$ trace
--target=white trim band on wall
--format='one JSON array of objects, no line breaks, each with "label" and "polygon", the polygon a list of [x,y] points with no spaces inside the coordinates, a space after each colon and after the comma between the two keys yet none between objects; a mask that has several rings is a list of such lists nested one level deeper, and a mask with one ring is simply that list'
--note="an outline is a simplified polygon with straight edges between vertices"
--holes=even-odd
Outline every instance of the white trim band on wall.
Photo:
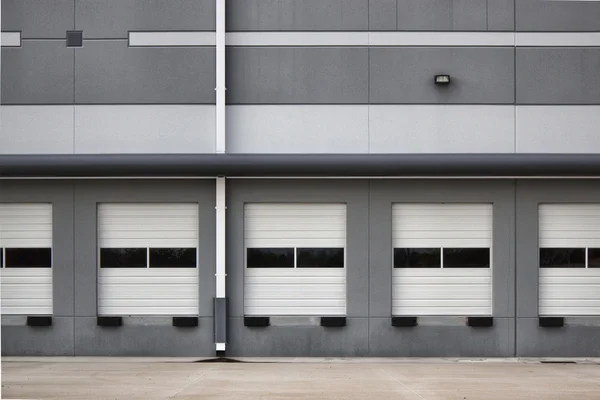
[{"label": "white trim band on wall", "polygon": [[226,34],[226,44],[229,46],[360,46],[364,47],[369,46],[369,32],[232,32]]},{"label": "white trim band on wall", "polygon": [[372,46],[484,46],[488,47],[503,46],[514,46],[514,33],[510,32],[371,32],[369,35],[369,44]]},{"label": "white trim band on wall", "polygon": [[550,33],[528,32],[521,33],[516,33],[516,46],[545,47],[577,47],[600,46],[600,32],[568,32]]},{"label": "white trim band on wall", "polygon": [[177,47],[200,46],[215,46],[215,32],[176,32],[129,32],[129,47]]},{"label": "white trim band on wall", "polygon": [[359,47],[374,46],[406,47],[437,46],[511,47],[518,46],[555,47],[575,47],[600,46],[600,32],[578,33],[573,32],[559,33],[538,32],[534,33],[494,32],[232,32],[227,34],[227,46],[355,46]]},{"label": "white trim band on wall", "polygon": [[2,47],[20,47],[21,45],[21,32],[1,32],[0,40],[1,46]]},{"label": "white trim band on wall", "polygon": [[[347,46],[366,47],[370,46],[409,47],[425,47],[429,46],[440,47],[450,46],[472,47],[583,47],[600,46],[600,32],[524,32],[520,33],[508,32],[228,32],[226,36],[226,46],[264,46],[268,47],[291,46]],[[216,42],[215,32],[182,31],[174,32],[129,32],[129,47],[174,47],[215,46]],[[2,32],[2,46],[20,46],[20,32]]]},{"label": "white trim band on wall", "polygon": [[227,45],[232,46],[357,46],[361,47],[372,46],[514,46],[514,33],[484,32],[350,32],[234,32],[227,34]]}]

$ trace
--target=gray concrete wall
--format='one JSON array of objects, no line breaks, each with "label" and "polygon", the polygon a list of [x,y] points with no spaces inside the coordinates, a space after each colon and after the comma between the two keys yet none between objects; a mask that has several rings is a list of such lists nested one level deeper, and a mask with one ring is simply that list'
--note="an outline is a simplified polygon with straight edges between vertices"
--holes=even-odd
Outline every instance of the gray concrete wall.
[{"label": "gray concrete wall", "polygon": [[497,31],[514,30],[514,0],[496,0],[492,2],[483,0],[319,0],[296,1],[292,0],[227,0],[227,23],[229,31],[419,31]]},{"label": "gray concrete wall", "polygon": [[539,31],[543,32],[556,31],[556,32],[565,31],[583,32],[586,31],[600,31],[600,20],[597,15],[600,15],[600,3],[593,1],[554,0],[550,1],[546,0],[516,0],[516,29],[519,31]]},{"label": "gray concrete wall", "polygon": [[[212,300],[214,296],[215,233],[215,197],[214,180],[186,181],[122,181],[84,181],[76,183],[74,195],[75,201],[74,213],[75,217],[75,242],[74,247],[78,250],[75,254],[75,354],[80,355],[189,355],[213,355]],[[162,324],[158,326],[131,325],[120,328],[105,328],[96,326],[97,304],[97,204],[104,202],[195,202],[199,203],[199,300],[199,310],[198,315],[201,319],[199,327],[184,329]]]},{"label": "gray concrete wall", "polygon": [[227,26],[229,31],[361,31],[369,30],[369,0],[305,0],[301,1],[289,0],[226,0],[227,12]]},{"label": "gray concrete wall", "polygon": [[16,320],[2,316],[2,355],[74,355],[74,312],[75,306],[74,295],[75,283],[73,279],[74,273],[74,217],[73,213],[74,201],[73,194],[74,186],[73,182],[65,181],[6,181],[0,180],[0,203],[19,202],[35,202],[52,203],[53,217],[52,215],[53,231],[52,242],[53,254],[52,278],[53,286],[53,327],[26,327],[24,318]]},{"label": "gray concrete wall", "polygon": [[516,104],[543,104],[596,105],[600,104],[600,48],[596,47],[582,48],[519,48],[516,52]]},{"label": "gray concrete wall", "polygon": [[84,31],[86,38],[111,39],[127,39],[129,31],[215,31],[215,16],[216,4],[214,0],[170,0],[166,2],[159,0],[75,0],[75,29]]},{"label": "gray concrete wall", "polygon": [[[511,181],[451,180],[229,180],[227,192],[227,291],[229,299],[228,356],[391,356],[498,357],[506,356],[573,357],[599,356],[600,317],[566,317],[566,327],[554,329],[538,328],[538,204],[546,202],[598,202],[600,186],[592,180]],[[53,326],[45,328],[26,327],[24,316],[2,316],[2,355],[91,355],[206,356],[214,354],[212,303],[214,292],[215,239],[214,184],[212,180],[171,181],[167,180],[32,181],[0,181],[0,202],[51,202],[53,206]],[[245,202],[343,202],[347,204],[347,326],[342,328],[323,328],[306,319],[283,320],[268,328],[250,328],[243,326],[243,283],[244,279],[243,206]],[[200,273],[199,328],[173,328],[169,317],[124,317],[124,326],[117,328],[96,327],[97,283],[96,206],[102,202],[176,202],[191,201],[200,203]],[[476,328],[466,327],[464,317],[422,318],[416,328],[395,328],[391,326],[391,249],[391,205],[395,202],[487,202],[493,204],[493,306],[494,328]]]},{"label": "gray concrete wall", "polygon": [[[416,180],[402,181],[377,180],[370,183],[369,224],[369,260],[370,278],[369,282],[370,352],[371,356],[441,356],[445,357],[464,356],[506,357],[514,355],[514,311],[515,307],[514,286],[515,267],[514,262],[514,183],[510,181],[489,182],[481,181],[420,181]],[[465,325],[464,321],[451,317],[438,317],[436,323],[410,328],[395,328],[389,323],[392,315],[392,204],[398,202],[480,202],[493,204],[492,315],[494,319],[494,328],[472,328]]]},{"label": "gray concrete wall", "polygon": [[[228,240],[227,245],[228,291],[230,298],[230,310],[228,354],[235,356],[482,356],[494,357],[514,355],[514,185],[511,181],[492,183],[477,181],[338,181],[332,180],[311,181],[307,180],[279,181],[248,180],[230,182],[228,192]],[[318,326],[273,326],[266,328],[243,327],[243,283],[244,279],[243,208],[245,202],[279,202],[345,202],[347,206],[347,326],[343,328],[325,328]],[[400,201],[444,202],[489,202],[494,204],[494,229],[493,312],[495,327],[478,329],[466,327],[464,318],[437,318],[435,323],[413,328],[392,328],[391,323],[392,290],[391,204]]]},{"label": "gray concrete wall", "polygon": [[75,51],[75,104],[215,104],[215,49],[207,47],[181,48],[129,48],[126,41],[94,41]]},{"label": "gray concrete wall", "polygon": [[538,326],[539,308],[539,294],[537,289],[539,281],[538,220],[539,203],[597,203],[600,196],[600,186],[597,181],[571,180],[560,181],[521,181],[517,183],[516,212],[516,235],[517,247],[516,260],[517,266],[516,289],[517,302],[516,317],[516,347],[517,355],[527,357],[547,356],[554,357],[596,357],[600,355],[600,316],[574,318],[566,318],[566,326],[562,328],[542,328]]},{"label": "gray concrete wall", "polygon": [[[600,3],[591,1],[495,0],[228,0],[227,4],[227,29],[239,39],[266,43],[249,45],[229,45],[227,52],[227,102],[235,106],[265,106],[228,117],[227,153],[457,153],[580,153],[596,149],[595,116],[600,110],[599,49],[592,34],[600,31],[597,15]],[[22,47],[2,47],[1,105],[24,107],[3,112],[0,154],[173,153],[214,153],[215,51],[210,40],[203,44],[180,46],[128,47],[128,32],[193,32],[210,35],[215,29],[215,0],[177,0],[166,3],[158,0],[99,0],[3,0],[2,5],[2,30],[22,33]],[[466,42],[457,46],[434,41],[421,45],[414,39],[447,32],[462,35]],[[541,33],[546,39],[546,45],[515,47],[519,34]],[[563,108],[545,110],[557,120],[550,131],[537,129],[548,121],[528,108],[542,105]],[[64,106],[48,122],[48,131],[40,130],[39,117],[47,105]],[[83,30],[83,48],[65,47],[66,30]],[[444,88],[433,84],[434,74],[451,74],[452,84]],[[401,34],[384,46],[371,43],[371,36]],[[445,106],[511,106],[513,116],[504,109],[456,108]],[[339,109],[339,105],[365,105],[351,120],[345,117],[355,109]],[[129,110],[126,106],[182,106],[177,110],[166,108]],[[322,105],[320,110],[303,115],[303,106]],[[578,37],[552,36],[554,32],[580,32]],[[410,107],[426,105],[444,107],[414,111]],[[370,108],[379,105],[411,106],[404,108]],[[298,106],[294,110],[272,109],[276,106]],[[127,123],[127,119],[146,121],[148,125]],[[504,38],[500,47],[493,43],[498,34]],[[208,107],[190,112],[189,105]]]},{"label": "gray concrete wall", "polygon": [[[0,202],[51,202],[53,206],[53,325],[49,327],[27,327],[24,318],[2,317],[2,355],[50,355],[193,356],[206,356],[214,354],[213,339],[212,305],[214,293],[215,237],[215,192],[213,180],[157,181],[0,181]],[[96,323],[97,309],[97,204],[101,202],[199,202],[199,218],[199,324],[198,328],[176,328],[171,325],[171,319],[162,317],[125,318],[124,327],[114,328],[97,327]]]},{"label": "gray concrete wall", "polygon": [[[229,181],[227,193],[227,213],[227,282],[229,302],[229,321],[228,354],[235,356],[302,356],[345,355],[364,356],[368,355],[368,293],[369,289],[368,232],[365,228],[368,224],[369,181],[327,181],[281,180],[273,181],[251,180]],[[283,326],[264,328],[248,328],[243,325],[244,275],[244,248],[243,209],[246,202],[342,202],[347,204],[347,243],[346,247],[347,305],[348,326],[341,328],[326,328],[318,326]]]}]

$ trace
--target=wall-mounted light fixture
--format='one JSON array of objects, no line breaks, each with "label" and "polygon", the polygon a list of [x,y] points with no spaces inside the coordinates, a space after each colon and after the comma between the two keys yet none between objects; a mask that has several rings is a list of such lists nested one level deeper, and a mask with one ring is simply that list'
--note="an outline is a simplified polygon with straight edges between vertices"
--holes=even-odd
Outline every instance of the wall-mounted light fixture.
[{"label": "wall-mounted light fixture", "polygon": [[438,85],[448,85],[451,83],[451,79],[450,75],[446,75],[440,74],[442,75],[435,75],[435,84]]}]

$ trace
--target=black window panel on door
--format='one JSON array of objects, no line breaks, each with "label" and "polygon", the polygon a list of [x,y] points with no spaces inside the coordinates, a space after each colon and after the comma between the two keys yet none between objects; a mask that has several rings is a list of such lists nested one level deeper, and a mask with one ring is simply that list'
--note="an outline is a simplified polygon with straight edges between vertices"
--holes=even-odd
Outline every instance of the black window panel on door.
[{"label": "black window panel on door", "polygon": [[147,268],[147,248],[102,248],[100,251],[100,268]]},{"label": "black window panel on door", "polygon": [[441,268],[441,248],[394,248],[394,268]]},{"label": "black window panel on door", "polygon": [[3,250],[4,249],[0,248],[0,268],[4,267],[3,266]]},{"label": "black window panel on door", "polygon": [[588,251],[588,268],[600,268],[600,248],[589,248]]},{"label": "black window panel on door", "polygon": [[51,268],[52,253],[51,248],[5,248],[5,255],[6,258],[5,263],[6,268]]},{"label": "black window panel on door", "polygon": [[247,268],[294,268],[294,248],[247,248]]},{"label": "black window panel on door", "polygon": [[443,248],[443,268],[490,268],[490,248]]},{"label": "black window panel on door", "polygon": [[585,268],[585,248],[540,248],[540,268]]},{"label": "black window panel on door", "polygon": [[297,248],[297,262],[296,266],[299,268],[344,268],[344,248]]},{"label": "black window panel on door", "polygon": [[196,268],[196,248],[150,248],[150,268]]}]

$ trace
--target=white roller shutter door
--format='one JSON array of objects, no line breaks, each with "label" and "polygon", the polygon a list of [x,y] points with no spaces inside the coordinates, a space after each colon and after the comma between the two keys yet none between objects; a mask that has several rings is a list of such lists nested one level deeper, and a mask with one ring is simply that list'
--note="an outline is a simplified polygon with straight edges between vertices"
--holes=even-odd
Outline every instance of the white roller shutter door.
[{"label": "white roller shutter door", "polygon": [[[1,292],[1,313],[5,315],[52,315],[52,268],[1,268],[0,272]],[[22,203],[12,204],[0,204],[0,249],[14,249],[35,248],[52,249],[52,204]],[[6,257],[2,258],[6,263]]]},{"label": "white roller shutter door", "polygon": [[539,248],[544,249],[581,249],[584,255],[583,267],[545,268],[539,268],[539,314],[543,316],[583,316],[588,315],[593,316],[600,315],[600,269],[592,260],[591,254],[594,249],[600,249],[600,204],[541,204],[539,208]]},{"label": "white roller shutter door", "polygon": [[[428,315],[492,315],[492,279],[491,268],[441,268],[393,268],[392,281],[393,288],[392,311],[393,315],[423,316]],[[492,214],[493,208],[491,204],[394,204],[392,211],[392,240],[394,248],[492,248]]]},{"label": "white roller shutter door", "polygon": [[198,204],[178,203],[144,203],[142,204],[99,204],[98,209],[98,249],[123,248],[142,248],[153,249],[176,248],[196,248],[196,268],[99,268],[98,297],[98,315],[197,315],[199,298],[198,285]]},{"label": "white roller shutter door", "polygon": [[[344,268],[245,268],[244,303],[244,315],[285,316],[289,315],[308,316],[346,315],[346,270],[344,261]],[[246,204],[244,211],[244,231],[245,251],[249,248],[294,248],[297,253],[297,248],[343,248],[345,256],[346,238],[346,204],[287,203],[271,204]]]}]

